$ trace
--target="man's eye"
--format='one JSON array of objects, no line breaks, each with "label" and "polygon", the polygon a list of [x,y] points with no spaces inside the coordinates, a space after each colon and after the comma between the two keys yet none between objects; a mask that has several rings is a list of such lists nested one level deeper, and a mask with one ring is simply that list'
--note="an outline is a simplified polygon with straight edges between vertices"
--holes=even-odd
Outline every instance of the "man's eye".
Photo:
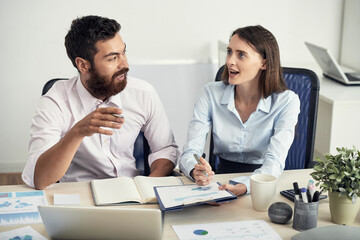
[{"label": "man's eye", "polygon": [[111,61],[115,61],[117,58],[117,56],[115,56],[110,59]]}]

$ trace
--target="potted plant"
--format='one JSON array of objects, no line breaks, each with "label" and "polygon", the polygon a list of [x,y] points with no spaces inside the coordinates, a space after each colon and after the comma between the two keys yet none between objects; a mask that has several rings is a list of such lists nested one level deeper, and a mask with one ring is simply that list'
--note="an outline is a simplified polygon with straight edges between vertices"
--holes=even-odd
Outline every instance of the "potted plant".
[{"label": "potted plant", "polygon": [[331,219],[334,223],[350,225],[354,222],[360,206],[360,182],[360,153],[354,146],[352,149],[342,148],[337,148],[338,153],[337,155],[325,154],[323,159],[317,158],[314,170],[310,175],[317,181],[316,186],[320,185],[320,189],[325,192],[329,191],[329,202]]}]

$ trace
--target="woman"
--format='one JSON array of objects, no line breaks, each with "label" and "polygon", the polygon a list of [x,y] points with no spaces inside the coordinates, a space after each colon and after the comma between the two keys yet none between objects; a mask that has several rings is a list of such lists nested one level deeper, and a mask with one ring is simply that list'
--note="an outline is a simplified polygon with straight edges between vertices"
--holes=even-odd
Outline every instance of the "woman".
[{"label": "woman", "polygon": [[[214,146],[214,152],[220,159],[217,173],[244,172],[263,173],[280,176],[285,166],[285,160],[294,137],[295,127],[300,109],[300,102],[298,96],[293,92],[287,89],[281,70],[279,49],[276,39],[268,30],[259,25],[240,28],[233,32],[228,45],[226,63],[222,77],[223,81],[208,83],[201,89],[194,107],[194,113],[188,129],[188,140],[184,147],[180,162],[180,169],[188,177],[194,179],[198,185],[205,185],[209,184],[214,174],[208,162],[201,158],[198,165],[192,154],[201,155],[205,144],[207,134],[212,127]],[[243,177],[237,185],[224,184],[218,188],[222,189],[228,189],[238,196],[250,192],[250,177]]]}]

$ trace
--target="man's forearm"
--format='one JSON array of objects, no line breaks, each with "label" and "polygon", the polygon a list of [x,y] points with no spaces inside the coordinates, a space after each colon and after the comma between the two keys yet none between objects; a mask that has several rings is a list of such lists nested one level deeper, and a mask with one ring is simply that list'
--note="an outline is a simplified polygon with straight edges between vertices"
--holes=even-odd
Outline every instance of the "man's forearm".
[{"label": "man's forearm", "polygon": [[36,189],[43,189],[61,179],[66,172],[78,148],[81,143],[83,138],[76,135],[73,131],[69,131],[59,142],[49,149],[42,154],[38,159],[35,167],[34,176],[34,184]]},{"label": "man's forearm", "polygon": [[167,159],[156,159],[152,164],[150,169],[151,169],[150,177],[156,177],[169,176],[174,168],[175,167],[174,163]]}]

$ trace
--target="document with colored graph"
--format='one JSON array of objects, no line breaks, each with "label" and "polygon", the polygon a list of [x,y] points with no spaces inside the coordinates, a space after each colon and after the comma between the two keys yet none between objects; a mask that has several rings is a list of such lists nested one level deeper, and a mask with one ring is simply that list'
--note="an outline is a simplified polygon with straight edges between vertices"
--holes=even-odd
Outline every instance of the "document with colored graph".
[{"label": "document with colored graph", "polygon": [[212,202],[216,202],[218,203],[225,202],[236,199],[237,197],[229,191],[223,190],[219,190],[217,186],[222,185],[218,182],[214,182],[206,186],[199,186],[194,184],[192,185],[172,186],[153,187],[160,206],[161,211],[179,210],[184,207],[197,205]]},{"label": "document with colored graph", "polygon": [[44,191],[28,191],[26,192],[4,192],[0,193],[0,226],[8,226],[22,224],[27,224],[42,223],[42,221],[37,207],[41,205],[47,205],[47,201],[46,196]]}]

